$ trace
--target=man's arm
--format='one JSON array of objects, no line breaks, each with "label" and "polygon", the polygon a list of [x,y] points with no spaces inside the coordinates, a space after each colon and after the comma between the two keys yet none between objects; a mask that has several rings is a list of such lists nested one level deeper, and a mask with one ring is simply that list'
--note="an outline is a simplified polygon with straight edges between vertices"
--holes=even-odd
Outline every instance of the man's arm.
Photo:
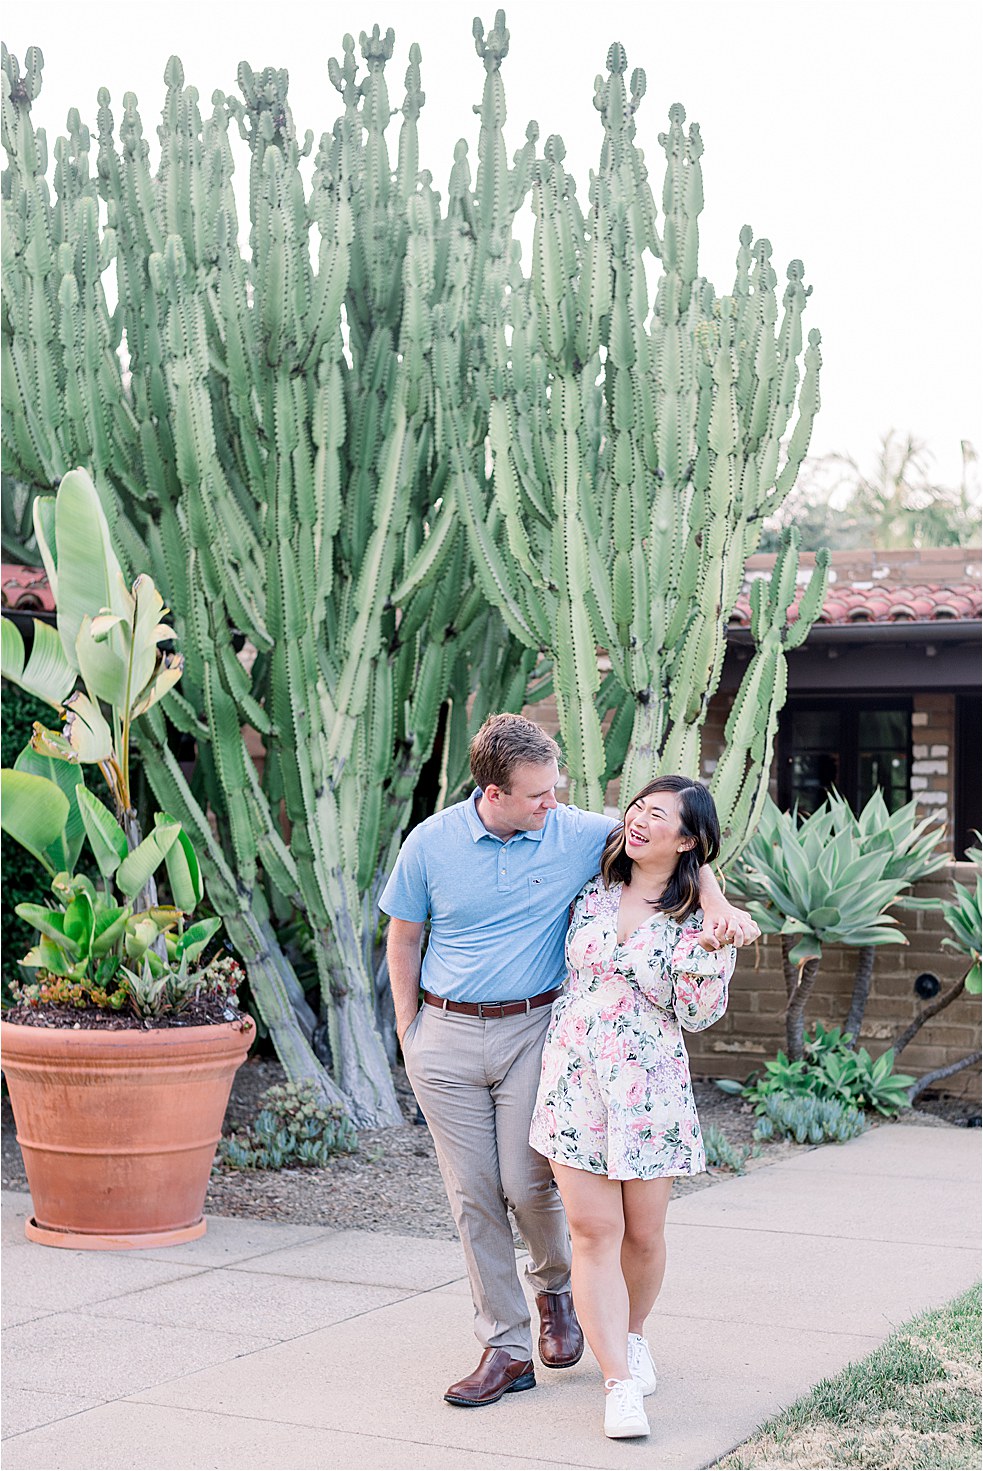
[{"label": "man's arm", "polygon": [[700,889],[700,904],[704,914],[704,926],[699,942],[708,950],[716,950],[725,944],[732,943],[739,947],[752,942],[760,936],[760,930],[749,913],[731,905],[725,899],[715,875],[707,864],[700,867],[699,879]]},{"label": "man's arm", "polygon": [[404,1033],[417,1013],[421,966],[421,945],[425,923],[390,918],[387,941],[388,969],[393,998],[397,1036],[401,1043]]}]

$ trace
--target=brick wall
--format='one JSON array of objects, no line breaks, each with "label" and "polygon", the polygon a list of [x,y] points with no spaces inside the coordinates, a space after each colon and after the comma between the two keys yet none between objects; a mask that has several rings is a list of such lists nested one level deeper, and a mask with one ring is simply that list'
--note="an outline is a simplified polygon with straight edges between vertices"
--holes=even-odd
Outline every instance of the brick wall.
[{"label": "brick wall", "polygon": [[953,759],[955,734],[955,695],[943,692],[923,692],[913,695],[912,735],[911,796],[917,800],[919,818],[929,814],[946,823],[946,843],[951,848],[954,842],[955,776]]},{"label": "brick wall", "polygon": [[[730,1005],[723,1019],[710,1030],[686,1038],[694,1076],[741,1078],[785,1045],[784,1017],[785,997],[779,941],[768,936],[758,947],[741,953],[732,988]],[[932,912],[898,910],[897,914],[908,945],[877,948],[874,978],[861,1035],[862,1043],[876,1057],[912,1019],[923,1004],[913,991],[915,978],[924,971],[937,975],[945,989],[967,969],[963,958],[939,946],[945,932],[941,916]],[[963,995],[924,1026],[901,1055],[899,1067],[917,1077],[980,1049],[980,998]],[[842,1025],[849,1008],[855,961],[854,953],[838,946],[826,949],[809,1007],[807,1024]],[[950,876],[969,884],[974,873],[970,865],[958,864],[916,887],[917,897],[948,897]],[[978,1100],[982,1094],[980,1068],[978,1064],[940,1083],[945,1091]]]}]

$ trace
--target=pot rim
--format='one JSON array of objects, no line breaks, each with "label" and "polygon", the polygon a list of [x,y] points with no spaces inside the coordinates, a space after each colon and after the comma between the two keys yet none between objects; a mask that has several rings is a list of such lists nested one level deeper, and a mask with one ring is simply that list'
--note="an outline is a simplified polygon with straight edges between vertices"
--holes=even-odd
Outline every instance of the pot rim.
[{"label": "pot rim", "polygon": [[235,1050],[248,1050],[256,1034],[256,1024],[252,1017],[247,1014],[233,1021],[191,1026],[113,1029],[37,1026],[0,1019],[0,1044],[11,1061],[16,1057],[56,1053],[89,1051],[102,1055],[122,1052],[175,1051],[185,1047],[194,1050],[206,1049],[211,1042],[215,1047],[235,1043]]}]

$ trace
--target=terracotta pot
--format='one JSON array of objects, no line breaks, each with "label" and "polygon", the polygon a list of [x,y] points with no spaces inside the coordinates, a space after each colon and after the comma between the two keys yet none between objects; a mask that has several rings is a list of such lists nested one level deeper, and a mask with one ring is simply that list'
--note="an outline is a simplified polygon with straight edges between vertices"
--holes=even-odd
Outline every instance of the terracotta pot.
[{"label": "terracotta pot", "polygon": [[219,1025],[110,1031],[36,1027],[0,1022],[2,1058],[34,1209],[25,1231],[30,1240],[75,1249],[122,1249],[175,1244],[202,1236],[207,1228],[202,1212],[209,1176],[235,1072],[244,1059],[255,1032],[252,1020]]}]

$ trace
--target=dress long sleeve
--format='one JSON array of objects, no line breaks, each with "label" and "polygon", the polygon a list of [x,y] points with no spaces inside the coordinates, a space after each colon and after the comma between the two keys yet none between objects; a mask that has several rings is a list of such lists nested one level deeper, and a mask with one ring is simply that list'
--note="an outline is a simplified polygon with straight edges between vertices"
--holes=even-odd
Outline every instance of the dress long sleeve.
[{"label": "dress long sleeve", "polygon": [[721,1018],[727,1008],[729,983],[736,965],[736,947],[728,945],[715,952],[708,951],[699,944],[700,925],[690,919],[674,948],[670,963],[672,975],[673,1009],[682,1027],[689,1032],[703,1031]]}]

